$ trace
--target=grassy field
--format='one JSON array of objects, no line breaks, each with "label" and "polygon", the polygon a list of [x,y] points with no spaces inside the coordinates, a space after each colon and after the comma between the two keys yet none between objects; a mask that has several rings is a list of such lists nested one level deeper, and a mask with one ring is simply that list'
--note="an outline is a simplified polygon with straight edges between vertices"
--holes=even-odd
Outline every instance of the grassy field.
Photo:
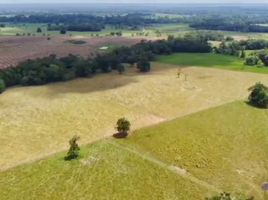
[{"label": "grassy field", "polygon": [[66,200],[77,199],[81,200],[106,199],[122,200],[129,199],[183,199],[187,200],[192,199],[202,199],[206,195],[214,194],[213,192],[202,186],[196,185],[189,180],[185,179],[164,167],[144,159],[136,154],[117,147],[105,141],[82,148],[82,158],[78,161],[67,162],[63,160],[64,154],[59,154],[49,159],[40,161],[32,165],[22,166],[0,174],[0,194],[5,200],[26,199],[24,200],[37,199],[44,200],[48,199],[59,200],[63,199]]},{"label": "grassy field", "polygon": [[197,66],[214,68],[218,68],[230,70],[241,71],[249,72],[262,73],[268,73],[268,67],[264,67],[260,66],[257,67],[249,66],[244,65],[244,61],[238,57],[225,55],[216,54],[208,53],[176,53],[178,54],[174,54],[166,56],[162,56],[158,57],[157,62],[158,62],[177,65],[184,66]]},{"label": "grassy field", "polygon": [[123,76],[116,73],[98,75],[93,78],[77,79],[72,81],[36,87],[18,87],[9,89],[0,96],[0,139],[2,143],[0,150],[0,169],[3,170],[7,168],[37,159],[68,148],[68,141],[74,134],[82,136],[81,143],[86,144],[114,133],[115,122],[119,117],[126,116],[132,123],[132,128],[135,129],[192,113],[228,102],[246,98],[248,94],[247,88],[259,81],[268,84],[267,75],[260,74],[236,72],[216,69],[188,67],[182,69],[182,78],[177,78],[178,66],[153,63],[152,70],[149,74],[138,74],[134,68],[129,68]]},{"label": "grassy field", "polygon": [[127,144],[136,148],[140,148],[147,152],[150,152],[153,156],[170,164],[185,169],[198,178],[226,191],[239,192],[249,195],[253,195],[258,199],[262,199],[263,193],[261,189],[262,183],[268,180],[268,164],[267,160],[268,152],[268,136],[267,134],[268,126],[267,122],[268,118],[268,111],[259,109],[253,108],[243,102],[236,102],[195,114],[134,132],[131,138],[127,139]]},{"label": "grassy field", "polygon": [[108,139],[83,147],[79,160],[69,162],[63,160],[64,153],[58,154],[45,160],[41,160],[32,164],[25,165],[0,173],[0,196],[4,196],[5,200],[22,199],[113,199],[171,199],[183,199],[188,200],[203,199],[221,191],[227,191],[238,196],[242,194],[253,196],[257,199],[263,199],[263,193],[260,185],[267,180],[268,172],[267,166],[268,146],[267,124],[268,116],[268,111],[253,108],[243,102],[235,102],[229,104],[180,118],[154,126],[134,131],[129,138],[122,140]]}]

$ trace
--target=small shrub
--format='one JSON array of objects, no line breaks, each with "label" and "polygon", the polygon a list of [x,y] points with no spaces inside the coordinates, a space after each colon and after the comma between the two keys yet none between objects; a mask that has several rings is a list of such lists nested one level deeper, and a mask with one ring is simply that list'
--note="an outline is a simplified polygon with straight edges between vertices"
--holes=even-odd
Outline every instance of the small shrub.
[{"label": "small shrub", "polygon": [[268,106],[268,87],[260,83],[256,83],[256,84],[248,89],[251,92],[248,98],[249,101],[251,105],[261,108],[267,108]]},{"label": "small shrub", "polygon": [[68,32],[64,29],[61,29],[60,32],[60,34],[66,34]]},{"label": "small shrub", "polygon": [[249,56],[245,59],[245,63],[244,64],[246,65],[253,66],[258,64],[259,60],[260,59],[256,56]]},{"label": "small shrub", "polygon": [[66,157],[65,155],[65,160],[72,160],[78,158],[79,154],[80,147],[78,146],[77,141],[81,138],[77,136],[74,136],[69,142],[70,147],[68,151]]},{"label": "small shrub", "polygon": [[41,31],[43,30],[39,27],[38,27],[36,32],[39,33],[43,32]]}]

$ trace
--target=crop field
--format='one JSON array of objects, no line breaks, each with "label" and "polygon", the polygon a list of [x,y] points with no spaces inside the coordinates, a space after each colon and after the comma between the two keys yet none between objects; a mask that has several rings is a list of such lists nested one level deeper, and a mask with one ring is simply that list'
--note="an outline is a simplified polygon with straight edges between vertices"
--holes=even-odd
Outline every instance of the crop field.
[{"label": "crop field", "polygon": [[217,68],[231,70],[248,72],[263,73],[268,73],[268,67],[260,66],[250,66],[244,65],[244,60],[234,56],[222,55],[218,54],[206,53],[176,53],[178,54],[174,54],[166,56],[162,56],[158,57],[157,61],[163,63],[172,64],[182,66],[197,66],[213,68]]},{"label": "crop field", "polygon": [[2,170],[27,162],[35,160],[59,151],[64,150],[68,147],[68,139],[76,134],[82,137],[81,143],[86,144],[113,134],[116,120],[120,117],[125,116],[133,123],[132,129],[135,129],[168,120],[236,100],[245,99],[248,93],[247,89],[257,81],[268,83],[267,75],[239,72],[197,67],[181,68],[182,76],[177,78],[178,66],[155,63],[151,66],[154,70],[148,74],[138,74],[134,68],[129,68],[125,74],[121,75],[115,73],[98,75],[93,78],[77,79],[72,81],[35,87],[18,87],[9,89],[0,96],[0,138],[2,142],[0,164]]},{"label": "crop field", "polygon": [[6,200],[11,200],[20,198],[35,199],[108,199],[128,199],[131,193],[131,199],[203,199],[222,191],[227,191],[238,196],[242,194],[255,197],[255,199],[264,199],[261,184],[267,179],[268,173],[267,168],[268,144],[267,127],[268,111],[254,108],[244,102],[238,101],[153,126],[134,131],[128,139],[118,140],[110,138],[82,147],[81,156],[78,160],[70,161],[63,161],[64,153],[57,154],[47,159],[24,165],[11,169],[0,174],[0,195],[4,196]]},{"label": "crop field", "polygon": [[[97,51],[99,47],[103,46],[120,45],[132,45],[140,41],[139,39],[135,39],[120,37],[101,37],[97,38],[79,37],[75,36],[71,37],[65,36],[57,37],[53,37],[49,40],[45,37],[27,37],[0,37],[0,68],[4,68],[17,65],[20,62],[30,59],[47,56],[51,54],[55,54],[60,57],[65,56],[71,53],[80,55],[85,57],[89,56]],[[72,40],[79,40],[85,41],[85,44],[73,44],[65,41],[69,41]]]}]

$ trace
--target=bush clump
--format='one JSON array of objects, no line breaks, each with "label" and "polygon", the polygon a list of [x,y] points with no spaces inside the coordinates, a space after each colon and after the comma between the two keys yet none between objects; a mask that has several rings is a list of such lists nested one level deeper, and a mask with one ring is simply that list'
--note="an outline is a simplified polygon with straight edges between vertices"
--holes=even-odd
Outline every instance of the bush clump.
[{"label": "bush clump", "polygon": [[256,83],[255,85],[249,88],[250,94],[248,98],[249,101],[251,105],[261,108],[268,108],[268,87],[264,85],[261,83]]},{"label": "bush clump", "polygon": [[67,154],[64,159],[67,160],[72,160],[78,158],[79,154],[80,148],[77,142],[80,138],[81,137],[75,136],[69,141],[69,143],[70,147],[67,153]]},{"label": "bush clump", "polygon": [[256,56],[253,55],[251,56],[246,57],[244,65],[245,64],[246,65],[253,66],[257,65],[259,61],[259,58]]}]

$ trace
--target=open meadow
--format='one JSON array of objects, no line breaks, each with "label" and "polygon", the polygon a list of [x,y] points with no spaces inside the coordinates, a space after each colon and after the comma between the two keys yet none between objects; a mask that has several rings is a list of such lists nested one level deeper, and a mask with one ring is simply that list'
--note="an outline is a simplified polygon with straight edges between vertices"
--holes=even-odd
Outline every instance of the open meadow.
[{"label": "open meadow", "polygon": [[130,68],[122,75],[115,73],[98,75],[94,78],[77,79],[73,81],[32,87],[17,87],[9,89],[0,96],[0,138],[3,145],[1,149],[0,168],[3,170],[22,163],[32,161],[68,148],[68,139],[74,135],[80,135],[82,138],[81,143],[86,144],[113,134],[116,120],[123,116],[127,117],[132,123],[134,129],[168,120],[236,100],[245,100],[248,94],[247,89],[257,81],[268,83],[267,75],[261,74],[247,73],[197,67],[181,68],[181,77],[177,78],[178,66],[154,63],[152,72],[148,74],[137,74],[136,69]]},{"label": "open meadow", "polygon": [[123,2],[110,0],[97,1],[65,0],[52,1],[38,0],[1,0],[0,6],[0,200],[268,200],[268,13],[268,5],[255,2],[232,4],[225,1],[207,3],[203,0],[168,3],[164,0],[154,1],[146,0],[141,2],[129,0]]},{"label": "open meadow", "polygon": [[248,72],[260,73],[264,73],[267,74],[268,72],[268,67],[262,66],[249,66],[244,64],[244,60],[234,56],[224,55],[209,53],[176,53],[178,54],[174,54],[166,56],[166,55],[158,57],[157,62],[176,65],[187,67],[188,66],[196,66],[213,68],[217,68],[229,70]]}]

